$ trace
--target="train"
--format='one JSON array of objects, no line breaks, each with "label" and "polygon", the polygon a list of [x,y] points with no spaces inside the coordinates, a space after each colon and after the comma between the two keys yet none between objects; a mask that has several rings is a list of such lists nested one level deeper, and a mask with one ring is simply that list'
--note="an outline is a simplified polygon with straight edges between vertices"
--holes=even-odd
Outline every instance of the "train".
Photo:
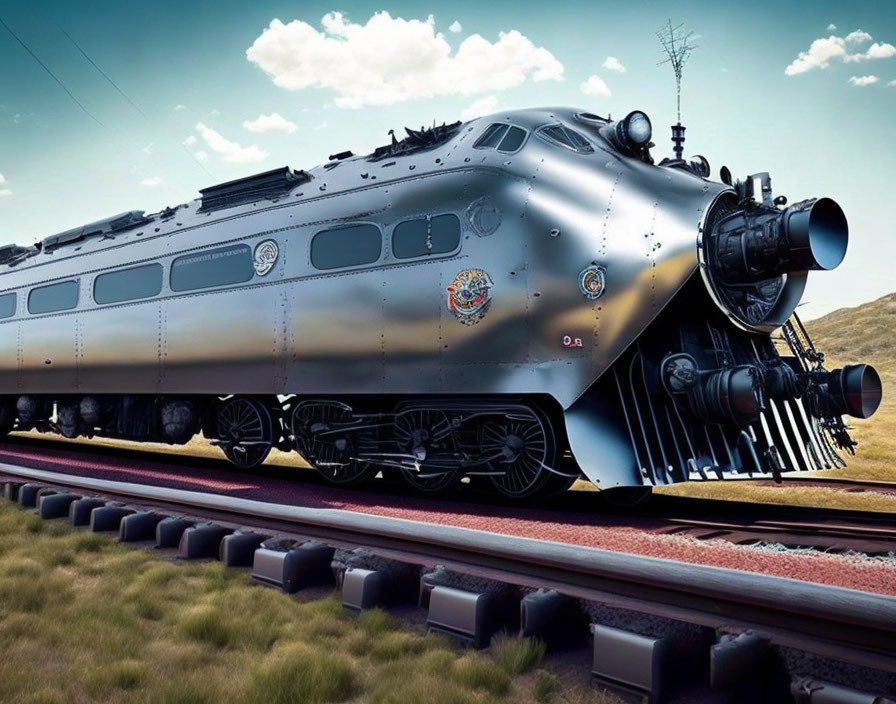
[{"label": "train", "polygon": [[377,475],[397,475],[419,492],[433,495],[470,481],[515,500],[558,492],[582,478],[620,502],[639,500],[657,486],[678,482],[778,476],[781,472],[839,467],[854,446],[843,416],[869,417],[881,402],[881,378],[868,363],[828,370],[795,313],[810,271],[832,270],[845,257],[849,227],[840,205],[825,196],[789,204],[774,193],[767,172],[736,181],[725,166],[714,181],[706,157],[653,159],[651,119],[638,109],[615,121],[575,107],[511,110],[463,122],[411,129],[368,154],[333,153],[326,163],[308,170],[283,167],[200,190],[200,198],[153,213],[130,211],[53,235],[33,245],[0,247],[0,433],[28,430],[182,445],[201,434],[246,471],[262,463],[272,449],[298,453],[333,485],[357,485]]}]

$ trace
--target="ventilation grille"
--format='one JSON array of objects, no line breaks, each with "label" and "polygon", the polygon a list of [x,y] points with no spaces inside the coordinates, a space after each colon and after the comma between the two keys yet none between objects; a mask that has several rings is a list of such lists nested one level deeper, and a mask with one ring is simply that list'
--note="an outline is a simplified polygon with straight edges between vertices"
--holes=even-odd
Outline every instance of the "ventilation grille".
[{"label": "ventilation grille", "polygon": [[310,175],[303,170],[293,170],[287,166],[200,190],[201,198],[200,211],[206,212],[231,207],[264,199],[274,199],[286,194],[297,185],[311,180]]}]

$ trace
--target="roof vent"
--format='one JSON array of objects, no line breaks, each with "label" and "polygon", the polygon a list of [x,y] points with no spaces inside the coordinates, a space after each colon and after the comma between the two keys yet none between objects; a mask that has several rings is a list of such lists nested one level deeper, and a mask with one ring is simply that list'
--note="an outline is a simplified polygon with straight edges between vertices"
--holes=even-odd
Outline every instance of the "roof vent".
[{"label": "roof vent", "polygon": [[64,245],[83,240],[89,237],[99,235],[108,235],[133,228],[152,219],[145,217],[144,211],[129,211],[62,232],[43,239],[41,244],[43,251],[50,251]]},{"label": "roof vent", "polygon": [[207,212],[265,199],[277,198],[287,193],[296,185],[310,181],[312,177],[303,170],[294,170],[287,166],[206,188],[200,190],[202,200],[200,211]]}]

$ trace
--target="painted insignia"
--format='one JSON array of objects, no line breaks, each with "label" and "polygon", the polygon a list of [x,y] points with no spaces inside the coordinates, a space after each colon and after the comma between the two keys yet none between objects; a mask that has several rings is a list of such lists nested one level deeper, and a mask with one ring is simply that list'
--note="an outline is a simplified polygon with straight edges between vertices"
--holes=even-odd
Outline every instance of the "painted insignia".
[{"label": "painted insignia", "polygon": [[596,300],[603,294],[606,286],[605,271],[604,267],[597,265],[589,265],[578,274],[578,286],[581,293],[590,300]]},{"label": "painted insignia", "polygon": [[260,276],[266,275],[274,266],[277,260],[279,253],[279,249],[275,240],[265,240],[258,244],[254,250],[253,263],[256,273]]},{"label": "painted insignia", "polygon": [[453,281],[447,288],[447,305],[452,314],[462,323],[466,325],[473,325],[479,322],[487,313],[491,300],[492,279],[484,269],[466,269],[459,272]]}]

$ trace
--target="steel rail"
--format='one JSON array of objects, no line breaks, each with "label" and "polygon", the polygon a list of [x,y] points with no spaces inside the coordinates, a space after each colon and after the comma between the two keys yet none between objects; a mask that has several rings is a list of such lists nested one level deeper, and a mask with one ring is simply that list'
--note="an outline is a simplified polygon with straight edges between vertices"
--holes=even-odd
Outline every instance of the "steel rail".
[{"label": "steel rail", "polygon": [[888,672],[896,672],[896,598],[866,592],[710,566],[692,564],[436,524],[329,509],[304,508],[203,493],[76,476],[0,463],[0,474],[53,487],[101,495],[105,497],[272,532],[322,540],[337,548],[365,547],[385,557],[428,566],[439,564],[460,572],[534,588],[552,588],[573,597],[715,628],[739,630],[749,629],[779,645]]}]

